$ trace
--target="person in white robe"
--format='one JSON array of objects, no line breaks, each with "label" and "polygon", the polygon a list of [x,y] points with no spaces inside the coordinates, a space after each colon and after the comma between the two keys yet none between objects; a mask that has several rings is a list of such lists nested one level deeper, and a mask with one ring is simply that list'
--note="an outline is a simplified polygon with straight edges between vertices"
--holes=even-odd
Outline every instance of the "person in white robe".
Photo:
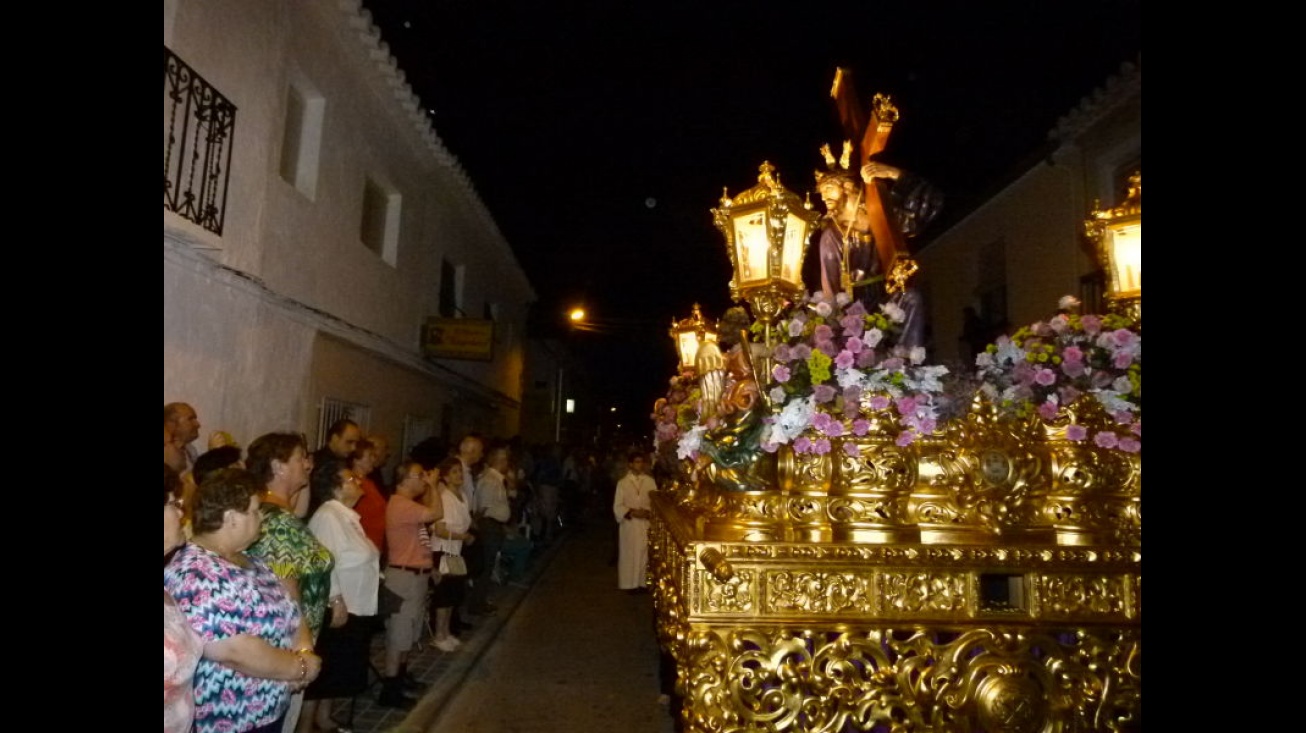
[{"label": "person in white robe", "polygon": [[639,593],[647,588],[649,521],[652,517],[650,495],[657,487],[649,471],[648,455],[636,452],[630,455],[628,462],[629,470],[617,483],[613,506],[614,516],[619,525],[618,550],[618,589]]}]

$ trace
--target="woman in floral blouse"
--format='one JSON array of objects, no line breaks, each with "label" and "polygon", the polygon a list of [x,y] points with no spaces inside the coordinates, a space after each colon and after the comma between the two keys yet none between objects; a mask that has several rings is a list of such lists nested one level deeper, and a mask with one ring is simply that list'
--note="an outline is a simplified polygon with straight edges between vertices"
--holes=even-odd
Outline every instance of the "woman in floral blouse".
[{"label": "woman in floral blouse", "polygon": [[279,733],[288,709],[290,695],[311,683],[321,670],[321,660],[312,651],[312,638],[283,582],[260,560],[247,554],[248,547],[260,536],[260,481],[243,469],[231,468],[214,472],[194,491],[193,540],[181,546],[164,570],[164,587],[203,643],[203,655],[194,674],[195,733]]},{"label": "woman in floral blouse", "polygon": [[[303,436],[292,433],[271,433],[259,437],[249,447],[246,462],[247,469],[264,483],[266,490],[262,497],[262,522],[260,537],[249,549],[249,554],[260,558],[280,577],[300,609],[316,642],[325,619],[334,560],[329,550],[321,544],[294,510],[308,484],[311,464]],[[287,730],[292,730],[298,719],[303,695],[297,695],[287,715]]]}]

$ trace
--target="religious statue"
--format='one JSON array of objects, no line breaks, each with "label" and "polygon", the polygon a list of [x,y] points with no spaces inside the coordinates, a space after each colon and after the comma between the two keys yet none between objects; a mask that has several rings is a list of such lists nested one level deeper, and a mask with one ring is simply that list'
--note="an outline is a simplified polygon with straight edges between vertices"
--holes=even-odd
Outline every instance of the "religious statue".
[{"label": "religious statue", "polygon": [[[843,126],[851,139],[845,140],[841,157],[837,161],[827,144],[821,150],[827,169],[815,172],[817,187],[828,213],[818,240],[822,292],[832,300],[840,291],[871,309],[890,299],[907,314],[899,344],[907,347],[924,346],[924,311],[918,291],[907,283],[918,268],[909,255],[905,241],[920,232],[938,213],[943,196],[925,180],[893,166],[869,160],[883,149],[898,112],[886,95],[874,96],[870,122],[866,123],[852,99],[846,70],[838,70],[832,95],[837,101]],[[853,139],[860,137],[860,176],[852,170]]]}]

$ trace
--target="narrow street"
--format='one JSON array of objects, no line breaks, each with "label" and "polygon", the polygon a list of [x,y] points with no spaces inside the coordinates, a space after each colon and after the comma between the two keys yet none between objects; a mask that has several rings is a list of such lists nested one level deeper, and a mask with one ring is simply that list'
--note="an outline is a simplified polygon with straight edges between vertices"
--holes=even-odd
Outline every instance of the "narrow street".
[{"label": "narrow street", "polygon": [[630,596],[616,588],[616,571],[611,562],[615,544],[614,524],[598,520],[570,533],[551,561],[428,730],[432,733],[564,733],[619,731],[623,733],[671,733],[673,726],[668,707],[658,703],[657,648],[653,631],[652,601],[649,595]]}]

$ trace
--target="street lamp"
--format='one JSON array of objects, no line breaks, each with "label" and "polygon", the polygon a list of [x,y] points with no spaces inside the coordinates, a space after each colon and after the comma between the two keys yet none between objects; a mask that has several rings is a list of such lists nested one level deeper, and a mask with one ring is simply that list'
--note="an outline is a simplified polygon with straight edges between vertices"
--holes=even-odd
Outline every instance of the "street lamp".
[{"label": "street lamp", "polygon": [[692,371],[695,366],[695,359],[701,344],[717,341],[717,334],[714,328],[704,320],[699,303],[694,303],[691,317],[678,321],[673,318],[669,334],[675,342],[679,358],[681,371]]},{"label": "street lamp", "polygon": [[730,288],[733,301],[746,300],[751,307],[755,318],[765,325],[766,343],[770,347],[770,327],[789,303],[796,301],[805,294],[802,278],[802,263],[810,233],[820,217],[795,194],[783,188],[773,166],[765,161],[759,168],[758,185],[731,198],[724,190],[719,209],[712,209],[715,224],[724,234],[733,272]]},{"label": "street lamp", "polygon": [[1141,169],[1130,176],[1128,191],[1124,201],[1114,208],[1100,209],[1100,202],[1095,202],[1094,209],[1085,223],[1086,233],[1096,246],[1095,253],[1106,274],[1108,310],[1141,319]]}]

